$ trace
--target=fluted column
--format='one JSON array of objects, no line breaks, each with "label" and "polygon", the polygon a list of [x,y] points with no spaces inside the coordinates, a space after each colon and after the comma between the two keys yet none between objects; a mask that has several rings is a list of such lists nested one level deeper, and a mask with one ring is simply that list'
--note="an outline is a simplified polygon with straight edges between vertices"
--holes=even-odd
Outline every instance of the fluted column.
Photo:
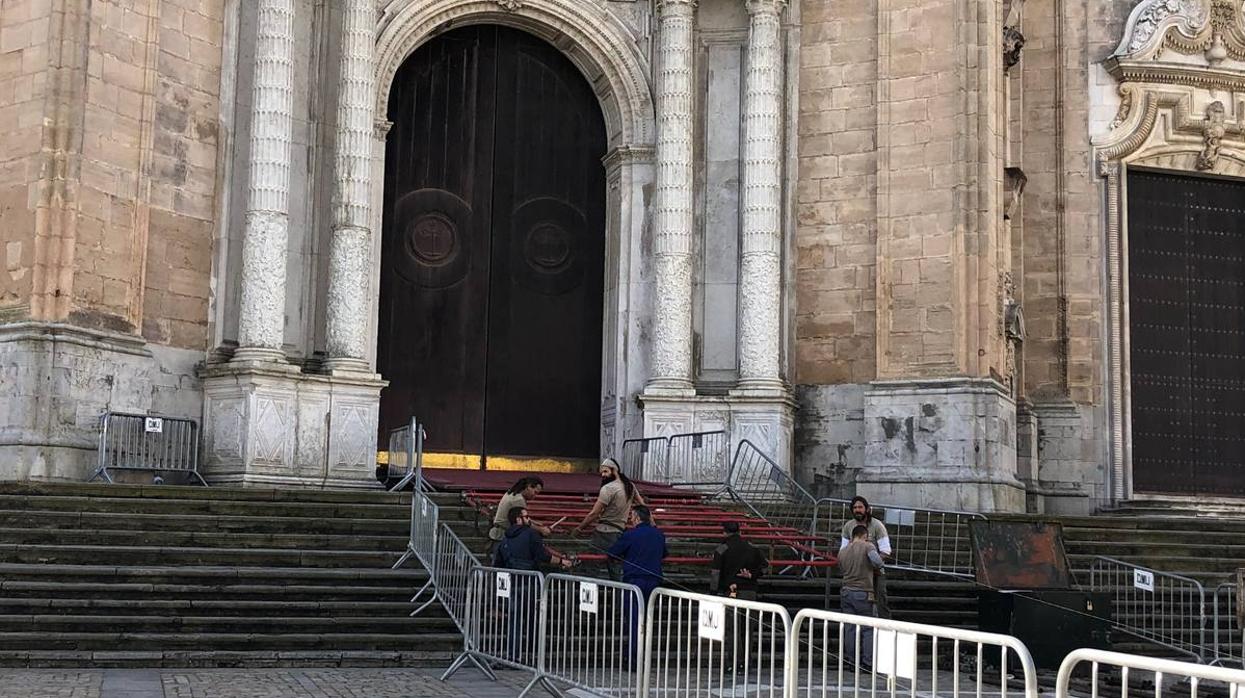
[{"label": "fluted column", "polygon": [[372,238],[371,223],[372,144],[374,137],[374,99],[373,51],[375,24],[375,0],[345,0],[343,12],[343,33],[336,130],[335,181],[327,308],[327,368],[367,371],[367,339]]},{"label": "fluted column", "polygon": [[652,373],[646,392],[690,392],[692,388],[692,338],[693,122],[693,40],[695,0],[659,0],[658,63],[655,108],[657,116],[655,234],[655,311]]},{"label": "fluted column", "polygon": [[780,372],[781,332],[781,179],[783,84],[783,58],[780,17],[785,0],[747,0],[750,24],[743,98],[742,246],[739,276],[739,317],[738,350],[740,364],[739,389],[744,390],[783,390]]},{"label": "fluted column", "polygon": [[294,0],[259,0],[251,120],[248,197],[242,255],[242,280],[237,361],[284,361],[283,351],[290,161],[293,122],[293,82]]}]

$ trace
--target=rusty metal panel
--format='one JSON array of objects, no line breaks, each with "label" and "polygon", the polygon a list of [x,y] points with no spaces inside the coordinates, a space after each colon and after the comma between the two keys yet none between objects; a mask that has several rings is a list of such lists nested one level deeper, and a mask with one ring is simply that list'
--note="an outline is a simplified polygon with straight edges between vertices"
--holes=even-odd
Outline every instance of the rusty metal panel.
[{"label": "rusty metal panel", "polygon": [[973,550],[977,583],[989,588],[1002,590],[1071,589],[1074,582],[1064,546],[1061,524],[1053,522],[1041,522],[974,520],[969,527]]},{"label": "rusty metal panel", "polygon": [[1245,183],[1221,179],[1133,170],[1128,176],[1128,241],[1133,489],[1148,493],[1245,495]]}]

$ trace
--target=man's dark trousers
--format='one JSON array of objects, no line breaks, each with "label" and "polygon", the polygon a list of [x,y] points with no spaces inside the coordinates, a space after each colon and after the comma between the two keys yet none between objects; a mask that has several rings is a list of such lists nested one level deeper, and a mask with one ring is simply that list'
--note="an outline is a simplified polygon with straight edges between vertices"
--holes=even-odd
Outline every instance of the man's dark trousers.
[{"label": "man's dark trousers", "polygon": [[[856,634],[859,629],[861,643],[860,654],[860,663],[867,667],[872,667],[873,659],[873,627],[846,625],[843,629],[844,639],[843,657],[848,662],[856,663]],[[870,598],[870,592],[856,589],[844,588],[841,593],[841,609],[843,613],[871,617],[877,616],[875,603]]]}]

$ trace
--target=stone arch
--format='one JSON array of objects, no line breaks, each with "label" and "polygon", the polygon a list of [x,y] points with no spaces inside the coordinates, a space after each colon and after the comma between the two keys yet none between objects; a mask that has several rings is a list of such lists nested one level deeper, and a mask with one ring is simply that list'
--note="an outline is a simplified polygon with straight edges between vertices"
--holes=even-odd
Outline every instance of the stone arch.
[{"label": "stone arch", "polygon": [[578,0],[415,0],[387,10],[379,29],[376,47],[377,118],[384,119],[393,80],[402,63],[423,43],[436,34],[450,27],[468,24],[491,23],[521,29],[544,39],[564,52],[584,75],[598,96],[606,122],[610,149],[652,146],[655,136],[653,101],[648,79],[649,69],[632,33],[613,16],[596,5]]}]

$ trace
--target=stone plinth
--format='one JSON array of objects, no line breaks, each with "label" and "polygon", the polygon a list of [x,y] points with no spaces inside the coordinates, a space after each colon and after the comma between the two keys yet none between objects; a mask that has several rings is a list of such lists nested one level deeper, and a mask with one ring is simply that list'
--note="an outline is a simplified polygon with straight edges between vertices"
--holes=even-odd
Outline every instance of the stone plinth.
[{"label": "stone plinth", "polygon": [[748,440],[788,473],[793,473],[792,447],[794,412],[795,403],[790,397],[700,396],[685,398],[643,395],[644,437],[669,436],[682,433],[724,430],[728,433],[732,458],[741,440]]},{"label": "stone plinth", "polygon": [[273,367],[220,365],[207,368],[204,378],[205,412],[203,474],[211,484],[329,488],[363,488],[380,487],[375,478],[376,440],[380,391],[387,383],[373,374],[306,375]]},{"label": "stone plinth", "polygon": [[902,381],[877,381],[865,393],[865,465],[857,475],[857,493],[876,501],[922,507],[982,512],[1025,511],[1025,489],[1017,476],[1015,404],[1000,384],[988,379],[962,378]]}]

